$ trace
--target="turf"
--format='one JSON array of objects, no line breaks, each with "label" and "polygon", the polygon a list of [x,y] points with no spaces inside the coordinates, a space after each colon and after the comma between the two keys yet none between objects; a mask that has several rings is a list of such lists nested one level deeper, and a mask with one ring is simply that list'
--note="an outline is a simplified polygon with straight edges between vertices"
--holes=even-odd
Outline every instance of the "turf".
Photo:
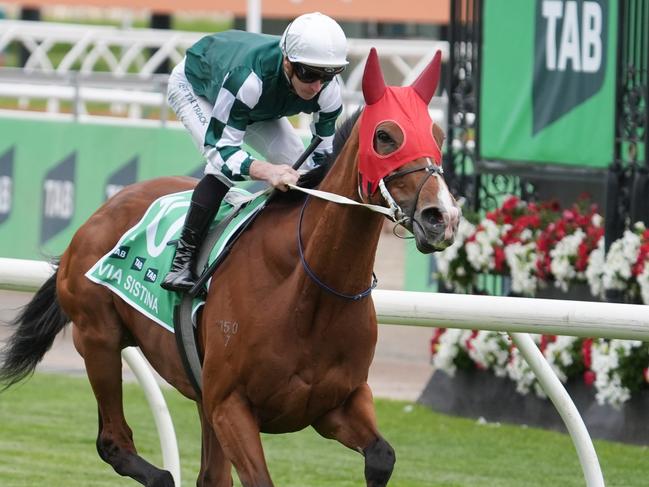
[{"label": "turf", "polygon": [[[402,402],[377,400],[377,413],[381,431],[397,451],[397,462],[390,487],[561,486],[584,486],[584,478],[570,437],[562,434],[517,426],[481,425],[475,421],[436,414],[426,408]],[[137,485],[133,480],[121,478],[97,456],[94,445],[97,427],[95,402],[86,379],[58,375],[38,374],[30,380],[0,394],[0,486],[7,487],[46,485],[56,487]],[[333,441],[324,440],[310,429],[299,433],[277,436],[263,435],[263,441],[271,474],[277,487],[363,486],[363,458]],[[647,448],[597,441],[596,446],[607,485],[629,487],[647,485]],[[200,444],[198,424],[194,405],[172,390],[164,390],[165,396],[174,421],[181,457],[183,485],[194,485],[199,466]],[[126,384],[125,389],[126,414],[140,454],[157,465],[161,464],[160,448],[153,420],[144,397],[136,384]]]}]

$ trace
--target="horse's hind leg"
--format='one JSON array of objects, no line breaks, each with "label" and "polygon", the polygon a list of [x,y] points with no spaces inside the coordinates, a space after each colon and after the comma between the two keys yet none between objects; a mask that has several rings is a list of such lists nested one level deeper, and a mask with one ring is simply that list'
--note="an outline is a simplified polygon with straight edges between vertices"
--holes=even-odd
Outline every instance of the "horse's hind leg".
[{"label": "horse's hind leg", "polygon": [[138,456],[132,438],[132,432],[125,420],[122,399],[121,326],[117,317],[111,314],[110,318],[92,318],[102,324],[101,328],[86,326],[83,320],[75,324],[73,335],[75,346],[84,359],[88,377],[98,404],[99,414],[99,430],[96,445],[99,456],[113,468],[120,475],[130,477],[144,485],[159,487],[175,486],[170,472],[159,469]]},{"label": "horse's hind leg", "polygon": [[367,487],[383,487],[387,485],[393,470],[395,462],[395,453],[391,446],[380,435],[377,428],[371,391],[366,383],[354,392],[342,406],[331,411],[312,425],[322,436],[337,440],[344,445],[363,454],[365,458],[365,475]]},{"label": "horse's hind leg", "polygon": [[233,484],[231,472],[231,463],[226,457],[221,446],[216,437],[213,429],[204,414],[202,408],[199,403],[198,409],[201,422],[202,438],[202,443],[201,466],[197,482],[197,487],[231,487]]}]

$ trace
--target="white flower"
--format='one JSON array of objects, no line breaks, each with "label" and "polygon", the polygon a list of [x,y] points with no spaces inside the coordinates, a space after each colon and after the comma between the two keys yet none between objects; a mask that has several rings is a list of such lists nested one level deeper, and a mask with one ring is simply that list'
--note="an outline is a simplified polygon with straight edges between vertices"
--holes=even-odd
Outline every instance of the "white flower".
[{"label": "white flower", "polygon": [[511,271],[511,281],[512,291],[516,293],[530,296],[534,295],[538,285],[538,281],[535,273],[536,257],[536,246],[535,242],[529,242],[524,244],[518,242],[505,246],[504,250],[506,261]]},{"label": "white flower", "polygon": [[436,351],[433,357],[433,367],[437,370],[442,370],[452,377],[456,371],[456,367],[454,360],[461,349],[462,345],[471,335],[471,331],[467,330],[451,329],[447,329],[440,337]]},{"label": "white flower", "polygon": [[587,267],[585,273],[586,277],[592,296],[603,298],[605,289],[603,282],[603,278],[605,262],[604,245],[604,237],[601,237],[596,248],[590,253]]},{"label": "white flower", "polygon": [[620,364],[620,358],[627,357],[632,354],[634,349],[640,346],[643,342],[628,340],[614,340],[598,339],[593,342],[592,351],[592,363],[591,368],[596,375],[594,386],[596,390],[596,400],[601,405],[608,403],[617,408],[618,408],[631,397],[629,388],[623,386],[619,368]]},{"label": "white flower", "polygon": [[628,282],[632,275],[632,267],[638,256],[640,244],[640,237],[635,233],[627,229],[621,238],[613,242],[606,257],[602,280],[605,289],[622,290],[627,290]]},{"label": "white flower", "polygon": [[593,213],[591,220],[592,225],[596,227],[602,227],[603,223],[603,218],[600,214],[596,213]]},{"label": "white flower", "polygon": [[516,383],[516,391],[523,395],[528,394],[537,380],[534,373],[520,352],[518,348],[514,348],[511,353],[511,357],[506,368],[508,376]]},{"label": "white flower", "polygon": [[[466,243],[465,248],[469,262],[476,271],[482,272],[486,272],[494,269],[495,265],[493,256],[494,252],[493,250],[494,244],[501,244],[500,237],[501,228],[496,223],[488,219],[481,221],[482,230],[477,232],[475,240]],[[504,224],[503,228],[508,226]]]},{"label": "white flower", "polygon": [[[499,377],[507,377],[515,382],[517,392],[524,395],[533,390],[539,397],[546,397],[534,373],[517,348],[511,348],[508,334],[488,331],[473,332],[468,330],[447,329],[440,337],[433,359],[434,369],[443,371],[452,376],[456,371],[455,361],[459,353],[466,353],[480,369],[491,370]],[[621,363],[643,345],[641,341],[596,339],[591,346],[591,369],[595,374],[595,398],[600,405],[609,404],[617,408],[631,398],[631,391],[622,384]],[[574,365],[575,355],[575,345],[580,339],[575,337],[557,336],[555,341],[548,343],[544,351],[544,355],[550,366],[564,384],[569,378],[565,372]],[[538,335],[530,335],[538,346],[542,337]],[[649,383],[646,370],[638,370],[637,374],[642,374]]]},{"label": "white flower", "polygon": [[501,377],[506,376],[506,368],[509,355],[509,343],[508,335],[505,333],[489,331],[479,331],[475,337],[471,340],[471,348],[467,349],[470,357],[480,368],[493,370],[496,376]]},{"label": "white flower", "polygon": [[578,249],[585,236],[584,232],[579,228],[572,234],[566,236],[557,242],[556,246],[550,251],[551,261],[550,269],[555,279],[555,285],[560,288],[567,293],[570,281],[580,278],[584,279],[584,274],[576,271],[574,264],[576,260]]},{"label": "white flower", "polygon": [[[461,218],[455,242],[444,250],[435,254],[437,270],[437,276],[444,280],[447,285],[457,292],[467,292],[467,289],[454,281],[450,274],[451,264],[458,256],[460,250],[465,244],[466,239],[475,232],[475,226],[465,219]],[[461,277],[467,274],[465,268],[461,266],[456,269],[457,276]]]},{"label": "white flower", "polygon": [[574,362],[572,352],[575,342],[579,340],[579,338],[570,336],[557,336],[555,341],[548,343],[544,351],[544,355],[548,363],[562,383],[566,382],[568,378],[565,373],[565,370]]},{"label": "white flower", "polygon": [[642,272],[637,276],[637,281],[639,285],[642,301],[645,304],[649,304],[649,262],[645,262],[644,268]]}]

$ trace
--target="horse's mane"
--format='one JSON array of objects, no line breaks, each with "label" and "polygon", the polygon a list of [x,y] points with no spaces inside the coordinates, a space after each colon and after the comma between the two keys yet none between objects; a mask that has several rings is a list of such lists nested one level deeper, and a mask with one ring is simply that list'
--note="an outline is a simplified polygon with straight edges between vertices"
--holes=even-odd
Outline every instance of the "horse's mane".
[{"label": "horse's mane", "polygon": [[[331,168],[351,134],[352,130],[362,111],[362,108],[360,108],[341,123],[337,129],[334,136],[332,153],[328,154],[324,162],[319,166],[302,175],[298,182],[298,186],[311,189],[319,186]],[[304,199],[304,194],[297,191],[289,191],[278,196],[283,201],[297,201]]]}]

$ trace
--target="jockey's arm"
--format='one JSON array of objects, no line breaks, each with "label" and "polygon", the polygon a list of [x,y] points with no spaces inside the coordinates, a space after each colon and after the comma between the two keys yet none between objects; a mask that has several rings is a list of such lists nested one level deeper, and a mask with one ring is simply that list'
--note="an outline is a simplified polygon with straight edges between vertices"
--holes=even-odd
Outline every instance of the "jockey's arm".
[{"label": "jockey's arm", "polygon": [[319,96],[318,103],[320,107],[320,111],[313,113],[313,122],[311,126],[312,135],[321,137],[322,141],[314,151],[313,162],[318,165],[324,162],[326,155],[332,152],[336,121],[342,111],[342,97],[340,84],[337,77],[335,78],[325,86]]},{"label": "jockey's arm", "polygon": [[266,181],[274,187],[284,191],[288,189],[286,184],[296,184],[300,174],[287,165],[275,165],[265,161],[255,159],[246,151],[242,147],[245,132],[250,120],[250,112],[257,105],[262,89],[262,82],[256,74],[249,69],[236,69],[229,74],[219,92],[205,138],[205,145],[214,147],[214,151],[208,151],[208,162],[213,165],[224,175],[228,178],[235,181],[249,178]]}]

